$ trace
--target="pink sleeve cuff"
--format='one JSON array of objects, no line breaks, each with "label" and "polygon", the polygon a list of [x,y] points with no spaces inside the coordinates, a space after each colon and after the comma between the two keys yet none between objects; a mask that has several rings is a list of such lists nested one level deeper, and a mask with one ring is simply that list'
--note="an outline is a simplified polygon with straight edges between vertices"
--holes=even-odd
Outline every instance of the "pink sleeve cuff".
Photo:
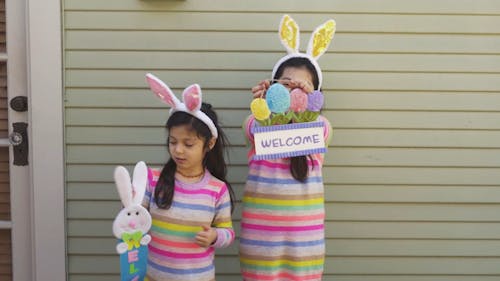
[{"label": "pink sleeve cuff", "polygon": [[223,228],[216,228],[217,235],[217,239],[213,245],[213,247],[218,248],[223,248],[228,246],[233,242],[234,238],[234,234],[231,229]]}]

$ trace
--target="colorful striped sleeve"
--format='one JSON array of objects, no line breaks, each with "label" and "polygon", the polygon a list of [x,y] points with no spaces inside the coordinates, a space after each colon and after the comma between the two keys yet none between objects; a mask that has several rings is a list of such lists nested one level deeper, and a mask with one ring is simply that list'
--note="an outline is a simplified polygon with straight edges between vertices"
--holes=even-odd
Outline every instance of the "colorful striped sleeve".
[{"label": "colorful striped sleeve", "polygon": [[331,124],[327,118],[323,116],[320,116],[322,122],[323,121],[325,123],[324,136],[325,144],[327,148],[330,143],[332,138],[332,129]]},{"label": "colorful striped sleeve", "polygon": [[249,115],[245,120],[242,127],[244,135],[246,136],[247,145],[253,145],[254,139],[254,137],[251,131],[251,129],[254,125],[255,119],[253,116],[254,115]]},{"label": "colorful striped sleeve", "polygon": [[148,168],[148,178],[145,193],[142,203],[142,206],[145,208],[149,210],[150,203],[152,198],[154,189],[156,184],[156,180],[155,182],[154,177],[155,170]]},{"label": "colorful striped sleeve", "polygon": [[229,192],[225,183],[223,187],[222,187],[216,202],[216,212],[214,220],[212,226],[216,228],[217,238],[213,246],[216,248],[223,248],[228,246],[234,241],[235,235],[234,231],[232,227],[231,210],[231,202]]}]

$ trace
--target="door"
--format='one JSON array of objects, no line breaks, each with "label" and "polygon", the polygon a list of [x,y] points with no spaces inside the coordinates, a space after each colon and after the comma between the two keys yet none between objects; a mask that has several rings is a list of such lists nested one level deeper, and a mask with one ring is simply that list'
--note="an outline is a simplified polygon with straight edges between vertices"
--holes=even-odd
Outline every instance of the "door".
[{"label": "door", "polygon": [[0,68],[1,73],[0,78],[0,242],[0,280],[19,281],[34,280],[32,273],[32,256],[31,217],[32,203],[29,178],[27,126],[28,115],[27,106],[26,37],[25,31],[26,13],[25,1],[13,0],[0,0],[1,17]]}]

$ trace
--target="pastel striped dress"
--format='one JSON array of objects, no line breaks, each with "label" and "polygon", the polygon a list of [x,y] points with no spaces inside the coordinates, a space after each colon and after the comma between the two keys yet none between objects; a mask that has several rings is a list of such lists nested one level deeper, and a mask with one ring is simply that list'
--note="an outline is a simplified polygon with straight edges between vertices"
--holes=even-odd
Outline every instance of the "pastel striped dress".
[{"label": "pastel striped dress", "polygon": [[[215,280],[214,254],[215,248],[226,247],[234,241],[234,232],[232,228],[230,196],[226,184],[213,176],[206,170],[203,178],[198,183],[190,184],[175,180],[174,198],[171,207],[167,210],[158,208],[153,199],[155,187],[161,170],[149,169],[148,180],[148,185],[143,203],[144,207],[148,208],[152,217],[152,226],[149,233],[152,238],[148,250],[147,280],[153,281],[168,280],[174,280],[185,281],[189,280],[204,281]],[[197,233],[202,230],[203,223],[215,227],[218,235],[216,242],[211,247],[205,248],[198,246],[194,239]]]},{"label": "pastel striped dress", "polygon": [[[240,262],[243,279],[247,281],[260,280],[278,280],[282,281],[291,280],[321,280],[323,271],[325,249],[324,236],[324,191],[322,175],[323,154],[315,154],[308,160],[309,174],[305,184],[294,179],[289,170],[290,158],[266,160],[253,160],[254,151],[253,136],[250,131],[255,121],[251,116],[244,125],[245,133],[252,146],[248,155],[249,159],[249,172],[244,190],[240,242]],[[327,144],[330,133],[330,124],[324,117],[320,118],[326,123],[324,135]]]}]

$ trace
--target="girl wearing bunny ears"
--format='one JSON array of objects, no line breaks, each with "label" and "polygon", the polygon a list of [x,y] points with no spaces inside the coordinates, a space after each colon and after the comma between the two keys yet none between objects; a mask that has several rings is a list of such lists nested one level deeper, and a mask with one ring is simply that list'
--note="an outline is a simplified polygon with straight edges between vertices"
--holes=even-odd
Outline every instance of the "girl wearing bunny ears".
[{"label": "girl wearing bunny ears", "polygon": [[[260,280],[322,280],[325,248],[324,237],[324,192],[322,174],[323,154],[315,154],[285,158],[258,160],[253,159],[255,152],[254,136],[252,130],[257,121],[263,121],[273,111],[270,105],[267,110],[251,110],[254,114],[245,121],[243,128],[251,146],[249,154],[249,173],[244,191],[240,244],[240,262],[243,279],[247,281]],[[274,65],[272,80],[263,81],[252,89],[255,100],[263,98],[273,82],[278,82],[290,90],[290,98],[298,88],[305,97],[306,102],[320,90],[322,82],[322,72],[316,60],[324,53],[333,37],[336,23],[331,19],[318,27],[313,33],[306,53],[299,53],[299,27],[290,16],[286,15],[281,20],[279,35],[282,43],[289,52]],[[321,103],[314,121],[324,121],[324,143],[328,143],[331,127],[328,121],[318,113],[322,104],[322,93]],[[280,104],[280,100],[269,102],[271,94],[269,91],[266,100],[268,104]],[[304,104],[296,106],[305,108]]]},{"label": "girl wearing bunny ears", "polygon": [[224,155],[224,150],[227,143],[225,136],[218,124],[217,116],[210,105],[202,102],[202,92],[197,84],[191,85],[183,91],[183,102],[179,101],[167,85],[150,73],[146,77],[152,91],[164,102],[171,106],[170,113],[166,126],[168,133],[168,150],[171,157],[161,170],[149,169],[148,184],[143,204],[149,211],[152,217],[151,239],[148,256],[147,280],[155,281],[162,280],[215,280],[214,259],[214,249],[231,245],[235,236],[232,226],[231,216],[234,198],[233,190],[226,179],[227,170]]}]

